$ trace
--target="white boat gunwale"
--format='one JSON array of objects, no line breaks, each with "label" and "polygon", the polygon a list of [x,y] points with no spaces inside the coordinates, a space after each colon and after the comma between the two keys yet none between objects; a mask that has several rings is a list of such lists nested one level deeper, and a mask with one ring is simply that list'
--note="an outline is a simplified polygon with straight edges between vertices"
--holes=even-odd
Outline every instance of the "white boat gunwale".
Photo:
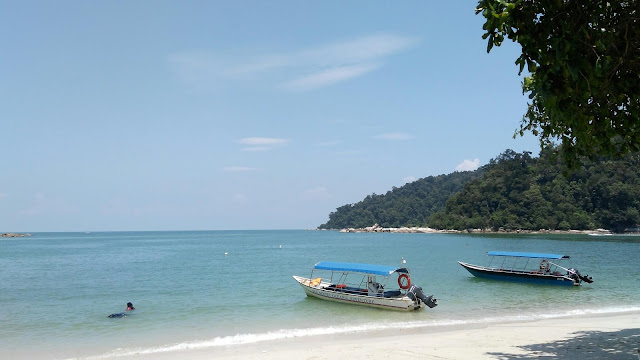
[{"label": "white boat gunwale", "polygon": [[[298,276],[292,276],[302,287],[307,296],[344,303],[348,303],[395,310],[407,311],[416,310],[426,306],[433,307],[437,305],[437,301],[431,297],[427,298],[419,287],[408,284],[403,284],[407,287],[384,291],[392,274],[397,273],[401,276],[405,276],[409,279],[409,270],[403,267],[397,268],[379,265],[333,262],[320,262],[315,265],[309,278]],[[351,281],[355,275],[360,279],[359,284]],[[321,277],[314,277],[314,271],[321,271]],[[383,280],[379,282],[377,276],[382,276]]]},{"label": "white boat gunwale", "polygon": [[415,306],[413,301],[406,296],[390,297],[374,297],[369,295],[335,291],[325,288],[331,285],[325,282],[325,286],[319,285],[312,286],[307,283],[313,279],[296,276],[293,276],[295,280],[299,282],[308,296],[319,298],[332,301],[385,308],[404,311],[416,310],[421,307]]}]

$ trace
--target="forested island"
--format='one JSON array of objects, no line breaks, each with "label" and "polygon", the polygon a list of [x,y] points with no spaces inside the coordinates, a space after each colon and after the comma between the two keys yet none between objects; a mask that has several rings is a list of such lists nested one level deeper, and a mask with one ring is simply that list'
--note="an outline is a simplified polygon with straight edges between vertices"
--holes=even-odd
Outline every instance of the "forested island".
[{"label": "forested island", "polygon": [[329,215],[329,221],[317,229],[365,228],[377,223],[382,228],[423,227],[444,230],[457,230],[480,229],[484,231],[517,231],[609,229],[613,232],[637,231],[640,220],[640,153],[630,153],[618,159],[604,157],[594,160],[581,160],[580,165],[571,171],[553,148],[546,148],[536,157],[532,157],[530,152],[517,153],[509,149],[475,171],[459,172],[443,175],[426,177],[392,190],[383,195],[371,194],[360,202],[341,206]]}]

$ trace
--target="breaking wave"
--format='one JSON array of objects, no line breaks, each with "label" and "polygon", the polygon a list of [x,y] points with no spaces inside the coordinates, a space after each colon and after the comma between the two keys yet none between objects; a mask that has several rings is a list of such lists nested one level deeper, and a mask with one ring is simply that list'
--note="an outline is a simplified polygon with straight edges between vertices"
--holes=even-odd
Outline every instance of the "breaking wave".
[{"label": "breaking wave", "polygon": [[588,309],[577,309],[552,313],[501,316],[497,317],[487,317],[472,319],[430,320],[422,321],[371,323],[357,325],[335,326],[307,328],[282,329],[255,334],[249,333],[217,337],[207,340],[198,340],[145,348],[121,348],[99,355],[82,358],[88,360],[157,354],[189,350],[200,350],[210,348],[241,345],[262,342],[317,336],[351,333],[360,333],[399,329],[439,328],[454,327],[465,325],[476,325],[539,320],[590,315],[613,315],[634,312],[640,312],[640,306],[621,306],[623,307]]}]

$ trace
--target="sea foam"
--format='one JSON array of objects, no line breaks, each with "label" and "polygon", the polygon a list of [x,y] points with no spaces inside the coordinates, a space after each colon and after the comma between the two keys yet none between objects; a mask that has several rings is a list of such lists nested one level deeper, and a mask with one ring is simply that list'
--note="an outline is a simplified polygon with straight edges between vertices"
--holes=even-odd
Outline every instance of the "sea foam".
[{"label": "sea foam", "polygon": [[495,317],[486,317],[471,319],[457,319],[399,322],[370,323],[358,325],[334,326],[307,328],[282,329],[256,334],[248,333],[217,337],[207,340],[198,340],[145,348],[121,348],[99,355],[82,358],[88,360],[113,358],[191,350],[198,350],[226,346],[232,346],[297,338],[352,333],[364,333],[368,332],[401,329],[438,328],[451,327],[466,325],[477,325],[540,320],[590,315],[613,315],[632,312],[640,312],[640,306],[623,306],[619,307],[584,309],[577,309],[549,313],[501,316]]}]

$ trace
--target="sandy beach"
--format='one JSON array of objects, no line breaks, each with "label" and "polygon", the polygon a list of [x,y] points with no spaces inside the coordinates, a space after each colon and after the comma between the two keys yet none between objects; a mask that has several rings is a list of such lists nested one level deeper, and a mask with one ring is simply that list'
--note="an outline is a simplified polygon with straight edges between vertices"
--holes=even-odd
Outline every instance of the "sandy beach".
[{"label": "sandy beach", "polygon": [[260,342],[238,346],[212,347],[194,350],[185,350],[132,356],[137,359],[325,359],[493,359],[507,360],[528,359],[588,359],[637,360],[640,347],[640,313],[625,313],[613,315],[596,315],[549,319],[535,321],[469,325],[458,327],[434,327],[396,331],[373,332],[326,336],[294,338],[285,340]]}]

